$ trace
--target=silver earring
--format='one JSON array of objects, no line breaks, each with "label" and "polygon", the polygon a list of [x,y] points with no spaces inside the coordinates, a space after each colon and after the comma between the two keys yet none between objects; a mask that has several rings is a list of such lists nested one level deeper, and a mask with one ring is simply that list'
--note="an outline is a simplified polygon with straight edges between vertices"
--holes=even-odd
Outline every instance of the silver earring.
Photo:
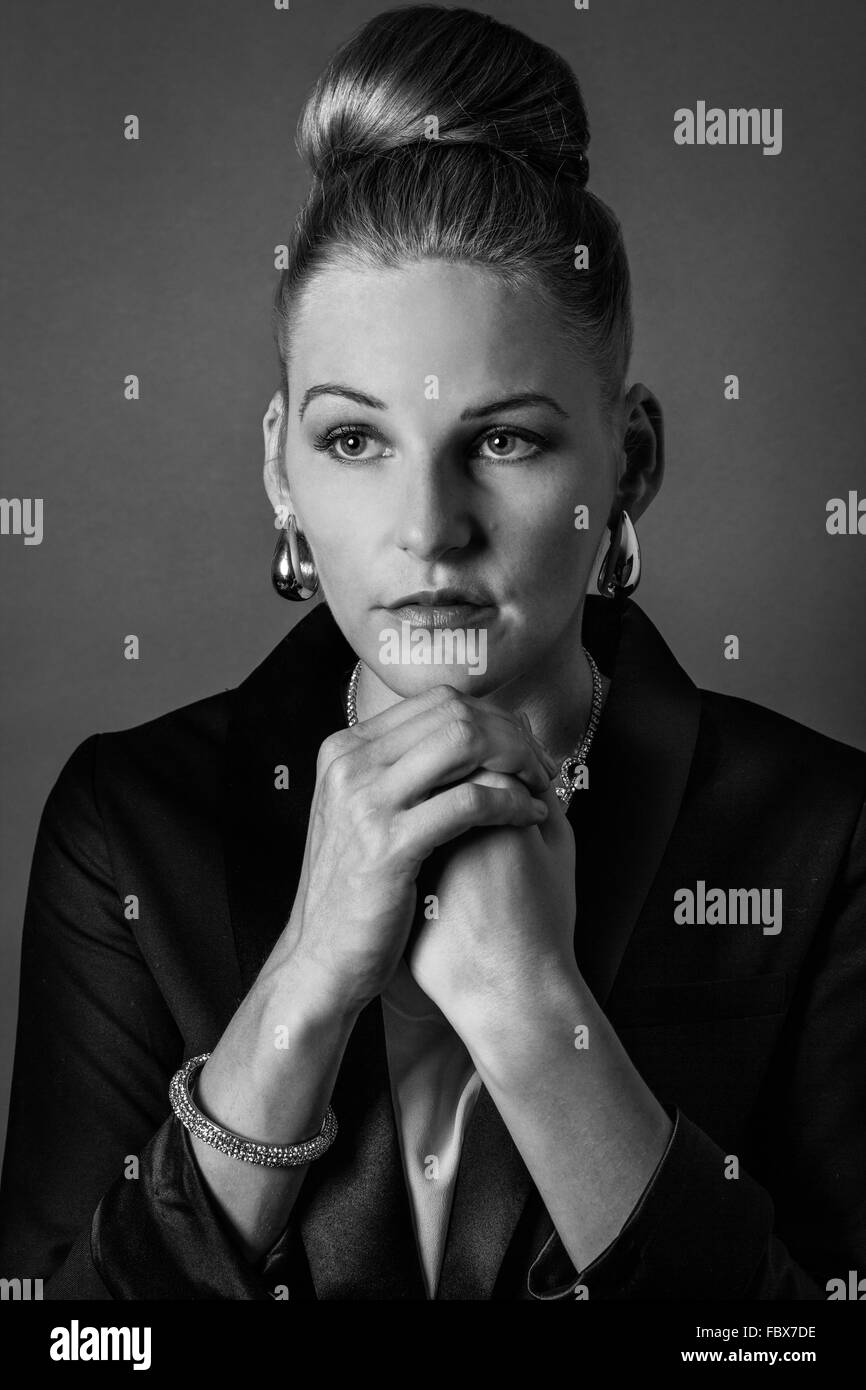
[{"label": "silver earring", "polygon": [[629,596],[637,589],[641,573],[641,557],[639,544],[634,526],[626,511],[621,510],[616,525],[611,532],[611,542],[599,571],[597,587],[600,594],[611,599],[618,595]]},{"label": "silver earring", "polygon": [[319,584],[318,576],[309,546],[303,534],[297,529],[295,515],[290,513],[277,541],[271,567],[272,582],[276,591],[282,598],[295,601],[305,601],[313,597],[318,590]]}]

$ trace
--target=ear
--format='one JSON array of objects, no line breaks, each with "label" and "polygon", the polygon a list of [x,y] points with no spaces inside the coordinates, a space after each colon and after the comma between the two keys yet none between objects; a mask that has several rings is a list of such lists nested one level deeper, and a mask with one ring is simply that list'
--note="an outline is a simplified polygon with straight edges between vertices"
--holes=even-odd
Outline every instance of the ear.
[{"label": "ear", "polygon": [[285,406],[282,392],[278,390],[272,398],[263,419],[264,457],[263,480],[266,493],[278,517],[280,525],[284,524],[285,518],[293,509],[281,452],[281,428]]},{"label": "ear", "polygon": [[625,427],[623,443],[623,462],[618,481],[616,495],[608,525],[612,524],[621,509],[626,510],[633,522],[637,520],[648,507],[660,489],[664,473],[664,434],[662,408],[654,394],[641,383],[636,383],[629,390],[625,399]]}]

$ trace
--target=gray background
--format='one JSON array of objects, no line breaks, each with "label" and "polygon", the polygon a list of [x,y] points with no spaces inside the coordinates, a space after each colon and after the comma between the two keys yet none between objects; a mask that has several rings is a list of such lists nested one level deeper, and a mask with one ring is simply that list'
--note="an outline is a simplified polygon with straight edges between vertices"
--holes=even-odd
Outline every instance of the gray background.
[{"label": "gray background", "polygon": [[[278,379],[270,328],[274,244],[283,242],[307,181],[293,146],[294,125],[307,90],[338,42],[387,4],[295,0],[286,14],[266,0],[150,0],[145,4],[7,0],[3,10],[0,259],[2,278],[2,496],[44,498],[46,532],[41,547],[0,535],[2,631],[0,869],[0,1116],[5,1117],[14,1030],[20,925],[38,814],[65,758],[87,734],[134,724],[240,681],[303,613],[273,596],[267,575],[275,533],[261,483],[261,417]],[[636,340],[631,377],[656,391],[666,411],[667,475],[662,495],[640,526],[645,568],[639,599],[697,683],[749,697],[847,742],[866,747],[863,590],[866,538],[826,535],[826,500],[866,484],[862,460],[863,42],[866,12],[860,0],[816,6],[806,0],[733,0],[713,6],[685,0],[594,0],[585,14],[563,0],[477,5],[559,50],[576,69],[592,121],[591,185],[621,216],[634,279]],[[702,99],[710,105],[784,108],[782,153],[769,158],[757,147],[675,147],[673,111]],[[129,371],[141,376],[142,400],[125,403],[121,383]],[[142,121],[138,144],[122,139],[122,117],[133,111]],[[724,634],[740,635],[740,662],[722,659]],[[723,400],[723,376],[740,375],[741,401]],[[123,659],[125,634],[140,636],[141,660]]]}]

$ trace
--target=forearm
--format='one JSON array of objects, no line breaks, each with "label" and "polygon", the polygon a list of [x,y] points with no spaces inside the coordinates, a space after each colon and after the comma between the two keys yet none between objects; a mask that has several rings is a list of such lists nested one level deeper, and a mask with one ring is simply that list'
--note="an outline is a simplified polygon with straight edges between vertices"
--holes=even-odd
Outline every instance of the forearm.
[{"label": "forearm", "polygon": [[575,1269],[582,1270],[615,1240],[649,1182],[671,1136],[672,1121],[634,1067],[608,1021],[579,976],[566,971],[528,986],[505,1006],[475,1008],[458,1026],[482,1079],[525,1162]]},{"label": "forearm", "polygon": [[[290,1144],[313,1136],[321,1127],[345,1047],[358,1013],[341,1006],[318,977],[275,952],[237,1011],[199,1076],[193,1098],[206,1116],[230,1131],[260,1143]],[[309,1166],[272,1168],[241,1162],[192,1137],[197,1165],[216,1203],[232,1227],[247,1259],[255,1263],[270,1249],[286,1225]]]}]

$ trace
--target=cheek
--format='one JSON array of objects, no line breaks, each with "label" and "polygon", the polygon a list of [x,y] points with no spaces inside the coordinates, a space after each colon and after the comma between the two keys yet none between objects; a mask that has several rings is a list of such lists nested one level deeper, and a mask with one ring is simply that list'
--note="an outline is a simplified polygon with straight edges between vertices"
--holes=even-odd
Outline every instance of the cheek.
[{"label": "cheek", "polygon": [[293,496],[302,519],[306,536],[317,558],[338,571],[343,567],[349,567],[363,546],[365,528],[364,517],[347,504],[346,494],[320,488],[297,486]]},{"label": "cheek", "polygon": [[575,502],[576,489],[572,488],[547,501],[544,511],[516,518],[508,548],[518,567],[526,574],[537,573],[541,589],[548,588],[559,579],[576,578],[589,568],[595,555],[597,525],[593,519],[598,510],[598,502]]},{"label": "cheek", "polygon": [[357,534],[349,533],[343,537],[326,524],[317,538],[314,531],[311,546],[322,584],[331,596],[338,594],[351,605],[354,597],[357,601],[362,600],[365,590],[365,576],[369,571]]}]

